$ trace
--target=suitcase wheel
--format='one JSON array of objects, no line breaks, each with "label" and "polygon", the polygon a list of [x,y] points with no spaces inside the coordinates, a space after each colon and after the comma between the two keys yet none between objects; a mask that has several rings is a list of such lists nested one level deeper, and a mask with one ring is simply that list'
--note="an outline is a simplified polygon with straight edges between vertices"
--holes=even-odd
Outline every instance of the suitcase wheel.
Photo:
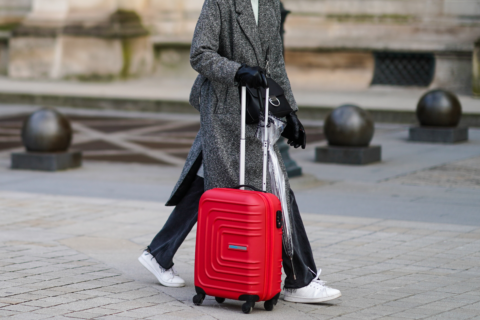
[{"label": "suitcase wheel", "polygon": [[251,310],[252,312],[254,305],[255,307],[255,302],[252,302],[248,301],[242,305],[242,309],[243,313],[247,314],[251,313]]},{"label": "suitcase wheel", "polygon": [[274,303],[273,299],[271,300],[265,301],[264,306],[265,310],[268,311],[272,311],[274,308],[275,303]]},{"label": "suitcase wheel", "polygon": [[197,306],[203,305],[202,304],[205,298],[205,296],[206,295],[198,294],[193,297],[193,303]]},{"label": "suitcase wheel", "polygon": [[221,304],[222,303],[225,301],[225,298],[215,297],[215,300],[219,303]]},{"label": "suitcase wheel", "polygon": [[278,294],[271,299],[266,301],[265,300],[264,307],[267,312],[268,311],[272,311],[277,304],[280,294],[279,292]]}]

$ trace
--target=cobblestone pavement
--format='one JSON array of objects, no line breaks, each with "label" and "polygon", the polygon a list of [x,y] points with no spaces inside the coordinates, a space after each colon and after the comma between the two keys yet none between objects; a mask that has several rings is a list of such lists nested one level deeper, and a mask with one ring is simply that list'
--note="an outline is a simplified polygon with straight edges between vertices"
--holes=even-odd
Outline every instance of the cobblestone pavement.
[{"label": "cobblestone pavement", "polygon": [[405,184],[421,186],[437,186],[452,187],[475,188],[480,188],[480,156],[454,162],[439,166],[434,167],[430,169],[410,174],[404,177],[398,178],[398,182]]},{"label": "cobblestone pavement", "polygon": [[144,247],[163,224],[171,210],[158,203],[133,201],[42,195],[0,191],[0,316],[9,319],[232,319],[242,318],[261,319],[480,319],[480,227],[468,226],[305,214],[303,216],[318,265],[323,268],[322,278],[343,292],[342,297],[329,303],[310,305],[280,302],[273,312],[263,311],[263,303],[258,303],[252,315],[243,315],[240,309],[241,303],[228,300],[220,306],[210,297],[198,308],[190,301],[194,293],[193,282],[194,230],[176,255],[176,267],[187,282],[186,288],[166,288],[157,284],[154,277],[135,260]]}]

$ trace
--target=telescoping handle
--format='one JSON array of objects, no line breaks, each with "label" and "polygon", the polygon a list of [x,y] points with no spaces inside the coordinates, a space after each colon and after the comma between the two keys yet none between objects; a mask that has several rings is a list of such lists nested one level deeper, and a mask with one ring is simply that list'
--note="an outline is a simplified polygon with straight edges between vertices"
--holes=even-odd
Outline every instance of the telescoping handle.
[{"label": "telescoping handle", "polygon": [[[245,139],[246,121],[246,88],[247,87],[243,86],[241,92],[241,129],[240,152],[240,161],[239,184],[241,186],[245,185],[245,149],[246,143]],[[266,191],[266,185],[267,187],[266,179],[267,175],[268,155],[268,138],[267,133],[268,121],[269,103],[268,99],[269,95],[269,89],[267,86],[266,92],[264,120],[265,125],[264,128],[263,153],[263,182],[262,187],[263,191]],[[242,191],[246,188],[242,187]]]},{"label": "telescoping handle", "polygon": [[[239,181],[239,185],[245,185],[245,148],[246,144],[245,137],[246,123],[245,125],[246,119],[246,88],[247,87],[243,86],[241,92],[241,129],[240,152],[240,162]],[[240,189],[245,190],[243,187]]]}]

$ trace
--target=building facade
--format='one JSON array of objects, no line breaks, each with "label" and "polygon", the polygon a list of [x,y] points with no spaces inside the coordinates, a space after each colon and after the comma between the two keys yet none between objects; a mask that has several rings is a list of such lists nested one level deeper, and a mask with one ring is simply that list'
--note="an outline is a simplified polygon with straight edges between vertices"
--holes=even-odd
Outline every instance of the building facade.
[{"label": "building facade", "polygon": [[[441,87],[468,94],[472,93],[472,77],[479,73],[472,67],[479,64],[474,59],[474,45],[480,36],[480,0],[283,0],[285,7],[291,11],[286,24],[285,57],[294,86],[315,90],[343,89],[358,90],[374,85]],[[0,23],[7,26],[9,36],[3,35],[3,52],[9,51],[8,63],[3,53],[3,71],[15,78],[80,78],[84,79],[117,78],[155,73],[167,76],[194,77],[188,62],[188,50],[203,0],[16,0],[16,8],[5,5],[14,1],[0,0]],[[12,23],[22,23],[11,29]],[[108,61],[99,63],[109,55]],[[479,80],[473,80],[474,87]]]}]

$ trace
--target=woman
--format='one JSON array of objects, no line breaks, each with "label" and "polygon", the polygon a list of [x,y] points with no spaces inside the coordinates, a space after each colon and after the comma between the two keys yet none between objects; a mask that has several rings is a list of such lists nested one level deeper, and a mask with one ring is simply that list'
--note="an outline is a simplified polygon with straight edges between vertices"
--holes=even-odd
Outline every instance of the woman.
[{"label": "woman", "polygon": [[[190,102],[201,114],[201,128],[192,147],[180,178],[167,204],[171,206],[176,206],[165,225],[138,260],[155,275],[161,284],[172,287],[178,287],[186,285],[173,268],[173,256],[197,221],[199,199],[204,191],[214,188],[226,188],[238,185],[240,138],[240,103],[238,86],[246,84],[254,88],[263,86],[265,81],[264,69],[269,65],[270,77],[282,87],[293,110],[298,110],[285,69],[282,52],[280,4],[279,0],[206,0],[195,30],[191,51],[191,65],[199,74],[191,90]],[[290,189],[287,177],[286,182],[294,223],[294,249],[293,264],[284,252],[283,266],[286,275],[284,300],[293,302],[314,303],[330,300],[341,296],[340,291],[326,286],[319,278],[320,270],[317,271],[310,246],[293,193]],[[254,136],[258,125],[246,125],[246,184],[261,188],[263,159],[261,142]],[[305,148],[305,134],[302,125],[293,111],[287,118],[286,136],[290,145]],[[282,161],[281,166],[286,178],[287,174]],[[277,158],[281,158],[277,148]]]}]

